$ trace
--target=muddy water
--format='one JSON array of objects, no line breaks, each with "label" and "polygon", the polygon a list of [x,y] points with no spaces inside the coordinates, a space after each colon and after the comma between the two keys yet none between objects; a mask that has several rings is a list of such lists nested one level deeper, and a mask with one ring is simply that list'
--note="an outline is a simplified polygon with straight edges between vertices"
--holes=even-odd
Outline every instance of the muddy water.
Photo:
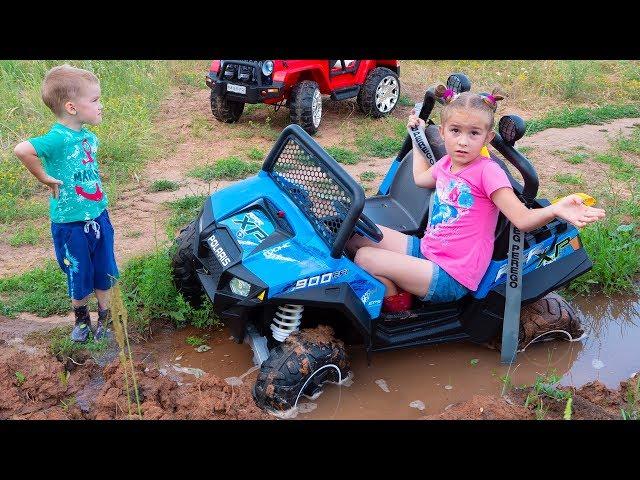
[{"label": "muddy water", "polygon": [[[576,299],[572,302],[581,313],[587,337],[575,343],[556,341],[534,344],[518,355],[516,363],[510,367],[500,364],[499,353],[478,345],[464,343],[419,347],[411,349],[373,354],[372,363],[369,367],[363,349],[355,346],[349,349],[354,378],[345,385],[328,384],[321,395],[313,400],[303,397],[297,419],[417,419],[425,415],[440,413],[452,404],[469,399],[475,394],[499,395],[505,387],[505,376],[514,385],[533,384],[537,375],[555,370],[562,378],[561,384],[579,386],[596,379],[615,389],[633,373],[640,370],[640,302],[637,298],[619,297],[612,299],[601,298]],[[196,377],[172,368],[195,368],[214,373],[223,378],[244,376],[243,381],[252,385],[257,375],[252,369],[252,354],[248,346],[233,343],[226,328],[212,333],[206,341],[212,350],[200,353],[184,342],[188,336],[204,336],[201,331],[191,327],[175,332],[168,331],[157,334],[136,356],[167,370],[169,375],[179,376],[184,383]]]}]

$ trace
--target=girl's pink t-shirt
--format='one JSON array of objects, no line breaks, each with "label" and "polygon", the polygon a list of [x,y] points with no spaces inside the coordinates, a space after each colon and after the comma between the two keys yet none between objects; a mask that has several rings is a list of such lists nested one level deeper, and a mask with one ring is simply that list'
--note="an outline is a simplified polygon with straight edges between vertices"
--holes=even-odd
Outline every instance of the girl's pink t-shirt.
[{"label": "girl's pink t-shirt", "polygon": [[470,164],[455,174],[450,172],[452,159],[446,155],[433,166],[432,174],[436,182],[436,187],[431,218],[421,242],[421,252],[428,259],[437,264],[456,280],[472,291],[476,290],[491,260],[494,243],[494,236],[499,210],[490,197],[493,192],[502,187],[512,188],[507,176],[497,163],[486,157],[480,156]]}]

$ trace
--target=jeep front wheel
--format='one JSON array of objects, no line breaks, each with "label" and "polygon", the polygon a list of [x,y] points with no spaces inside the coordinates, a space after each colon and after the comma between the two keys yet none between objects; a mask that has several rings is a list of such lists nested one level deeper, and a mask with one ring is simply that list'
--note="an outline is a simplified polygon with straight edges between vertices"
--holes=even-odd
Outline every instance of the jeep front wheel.
[{"label": "jeep front wheel", "polygon": [[370,72],[360,90],[357,98],[357,102],[361,110],[367,115],[377,118],[388,115],[396,106],[400,95],[400,83],[397,74],[388,68],[378,67]]},{"label": "jeep front wheel", "polygon": [[292,90],[289,103],[291,119],[292,123],[298,124],[307,132],[312,135],[317,132],[321,121],[322,111],[322,101],[320,89],[315,81],[305,80],[295,85]]},{"label": "jeep front wheel", "polygon": [[210,98],[211,102],[211,109],[214,116],[218,121],[226,123],[233,123],[238,121],[244,109],[244,102],[232,101],[214,94],[212,90]]},{"label": "jeep front wheel", "polygon": [[196,231],[196,222],[192,221],[186,228],[182,229],[176,241],[176,250],[172,258],[171,264],[174,283],[177,289],[192,306],[197,307],[201,305],[204,291],[197,275],[194,256],[192,247]]},{"label": "jeep front wheel", "polygon": [[333,329],[325,325],[321,325],[316,328],[293,332],[285,341],[274,348],[267,359],[263,362],[253,390],[253,396],[257,405],[263,409],[281,411],[288,410],[296,406],[301,395],[313,396],[319,392],[323,383],[327,381],[338,382],[344,380],[351,371],[345,349],[344,343],[333,336]]}]

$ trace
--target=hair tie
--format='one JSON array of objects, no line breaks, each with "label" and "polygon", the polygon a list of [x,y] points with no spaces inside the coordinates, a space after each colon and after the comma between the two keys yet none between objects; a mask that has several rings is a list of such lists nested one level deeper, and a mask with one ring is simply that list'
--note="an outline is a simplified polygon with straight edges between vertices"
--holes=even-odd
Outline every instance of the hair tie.
[{"label": "hair tie", "polygon": [[497,108],[497,99],[491,94],[484,94],[486,95],[482,95],[483,100],[495,111]]},{"label": "hair tie", "polygon": [[448,104],[454,100],[459,95],[451,88],[447,88],[443,85],[439,85],[436,89],[436,93],[438,97],[442,98],[443,102]]}]

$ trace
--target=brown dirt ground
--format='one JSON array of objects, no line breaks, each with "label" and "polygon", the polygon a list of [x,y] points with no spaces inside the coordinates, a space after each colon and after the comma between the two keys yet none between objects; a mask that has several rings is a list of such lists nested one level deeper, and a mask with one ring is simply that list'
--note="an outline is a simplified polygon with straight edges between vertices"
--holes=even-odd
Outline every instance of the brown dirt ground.
[{"label": "brown dirt ground", "polygon": [[[46,350],[46,336],[28,336],[35,331],[45,332],[50,326],[38,325],[34,328],[28,321],[0,319],[0,325],[15,323],[13,328],[0,330],[0,419],[117,419],[138,418],[130,370],[128,369],[132,415],[130,415],[123,367],[117,358],[102,368],[93,358],[84,355],[77,356],[75,363],[66,361],[66,367]],[[274,419],[259,409],[254,402],[248,385],[229,385],[223,380],[212,374],[206,374],[192,383],[187,382],[180,376],[170,378],[162,375],[156,367],[139,362],[134,362],[143,419]],[[25,335],[27,340],[17,335]]]}]

